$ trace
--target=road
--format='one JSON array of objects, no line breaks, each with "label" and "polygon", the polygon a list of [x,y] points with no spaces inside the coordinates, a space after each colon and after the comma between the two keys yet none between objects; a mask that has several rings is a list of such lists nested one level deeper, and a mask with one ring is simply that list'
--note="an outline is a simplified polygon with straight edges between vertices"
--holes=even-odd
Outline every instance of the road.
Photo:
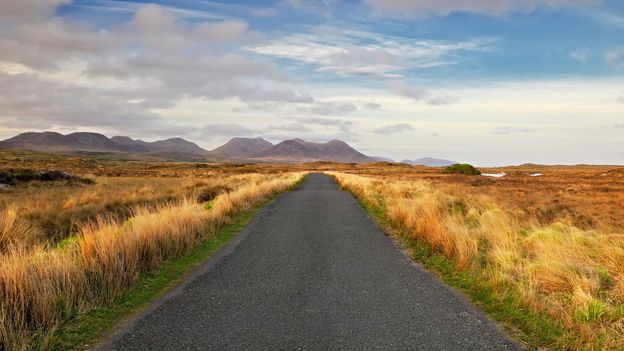
[{"label": "road", "polygon": [[259,212],[245,230],[217,255],[207,262],[180,286],[125,326],[100,348],[104,350],[519,350],[518,346],[501,332],[495,325],[461,296],[406,257],[387,236],[380,231],[350,194],[340,191],[333,179],[321,174],[309,175],[297,190],[285,194]]}]

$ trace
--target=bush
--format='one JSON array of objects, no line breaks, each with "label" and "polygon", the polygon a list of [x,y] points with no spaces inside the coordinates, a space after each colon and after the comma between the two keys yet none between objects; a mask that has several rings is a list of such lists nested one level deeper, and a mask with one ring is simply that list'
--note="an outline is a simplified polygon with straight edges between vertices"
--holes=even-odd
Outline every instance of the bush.
[{"label": "bush", "polygon": [[208,186],[204,187],[200,190],[197,198],[198,202],[202,203],[211,201],[219,195],[225,193],[232,191],[232,188],[219,184]]},{"label": "bush", "polygon": [[61,171],[53,170],[40,172],[30,169],[7,169],[3,170],[0,170],[0,183],[14,186],[36,181],[45,182],[51,182],[60,181],[68,183],[93,184],[93,180],[72,175]]},{"label": "bush", "polygon": [[444,173],[453,174],[479,175],[481,175],[481,172],[473,166],[469,164],[456,164],[449,166],[444,169]]}]

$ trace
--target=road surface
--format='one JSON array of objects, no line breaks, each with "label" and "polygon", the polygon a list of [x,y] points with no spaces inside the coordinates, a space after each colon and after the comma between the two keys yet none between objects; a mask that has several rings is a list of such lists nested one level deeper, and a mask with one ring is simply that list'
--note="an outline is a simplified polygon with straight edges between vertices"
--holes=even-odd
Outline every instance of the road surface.
[{"label": "road surface", "polygon": [[245,230],[175,290],[153,305],[120,330],[100,348],[104,350],[519,350],[518,346],[462,297],[409,259],[375,225],[351,195],[340,190],[332,178],[319,174],[313,174],[307,177],[299,189],[282,195],[274,202],[259,212]]}]

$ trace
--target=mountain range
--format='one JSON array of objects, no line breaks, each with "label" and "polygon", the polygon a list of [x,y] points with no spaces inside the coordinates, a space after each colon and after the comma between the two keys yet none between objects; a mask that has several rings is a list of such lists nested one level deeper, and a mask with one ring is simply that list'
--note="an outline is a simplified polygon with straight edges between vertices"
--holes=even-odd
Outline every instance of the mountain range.
[{"label": "mountain range", "polygon": [[65,135],[54,132],[26,132],[18,135],[14,137],[0,142],[0,147],[33,151],[56,153],[90,152],[111,153],[157,153],[161,152],[168,153],[202,154],[207,152],[196,144],[179,138],[175,138],[152,142],[147,142],[140,140],[134,140],[128,137],[122,136],[117,136],[110,138],[98,133],[82,132],[73,133]]},{"label": "mountain range", "polygon": [[[54,132],[28,132],[0,142],[0,148],[14,149],[52,153],[79,154],[104,154],[119,158],[143,159],[182,160],[234,162],[283,162],[294,163],[320,161],[327,161],[345,163],[362,163],[384,161],[393,161],[388,158],[368,156],[360,152],[341,140],[332,140],[324,143],[312,142],[297,138],[287,140],[274,144],[262,138],[233,138],[225,144],[212,150],[206,150],[194,143],[181,138],[177,138],[148,142],[124,136],[115,136],[111,138],[98,133],[86,132],[78,132],[65,135]],[[429,158],[425,158],[413,161],[405,160],[404,163],[434,166],[442,166],[455,163],[451,161]]]},{"label": "mountain range", "polygon": [[381,159],[367,156],[353,148],[343,141],[335,140],[323,143],[312,142],[299,139],[285,140],[275,145],[261,138],[233,138],[225,144],[213,150],[206,150],[194,143],[180,138],[175,138],[150,142],[132,139],[126,136],[115,136],[111,138],[98,133],[84,132],[78,132],[65,135],[54,132],[28,132],[0,142],[0,147],[4,148],[53,153],[88,153],[121,154],[131,155],[137,158],[144,158],[148,155],[152,158],[159,155],[171,159],[176,159],[183,155],[202,158],[208,161],[212,160],[221,161],[292,162],[331,161],[335,162],[356,163],[374,162]]}]

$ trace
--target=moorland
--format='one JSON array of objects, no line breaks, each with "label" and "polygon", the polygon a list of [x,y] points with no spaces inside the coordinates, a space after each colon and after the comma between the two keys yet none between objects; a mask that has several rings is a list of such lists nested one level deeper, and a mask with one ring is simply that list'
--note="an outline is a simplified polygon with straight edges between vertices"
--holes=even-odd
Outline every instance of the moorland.
[{"label": "moorland", "polygon": [[120,297],[138,283],[144,274],[157,271],[169,261],[184,256],[237,218],[277,194],[294,186],[308,172],[325,172],[334,176],[342,187],[354,194],[386,231],[404,245],[405,251],[473,300],[529,348],[616,350],[624,348],[624,211],[624,167],[583,165],[571,166],[527,165],[497,168],[478,168],[484,174],[503,174],[499,178],[480,175],[447,174],[442,168],[383,162],[361,163],[215,163],[127,161],[0,149],[0,178],[9,180],[0,192],[0,349],[46,348],[55,343],[68,324],[99,307],[117,304]]}]

